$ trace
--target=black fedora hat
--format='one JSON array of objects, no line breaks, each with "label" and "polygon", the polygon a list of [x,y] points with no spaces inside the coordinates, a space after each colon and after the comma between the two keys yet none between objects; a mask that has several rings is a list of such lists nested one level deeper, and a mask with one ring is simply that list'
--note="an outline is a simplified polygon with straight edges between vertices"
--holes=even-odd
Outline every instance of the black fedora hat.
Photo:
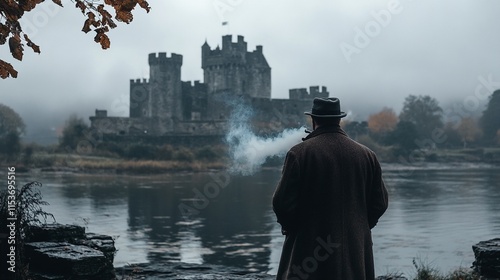
[{"label": "black fedora hat", "polygon": [[316,97],[318,98],[314,98],[311,112],[305,112],[306,115],[310,115],[316,117],[342,118],[348,115],[344,112],[340,111],[340,102],[338,98],[320,98]]}]

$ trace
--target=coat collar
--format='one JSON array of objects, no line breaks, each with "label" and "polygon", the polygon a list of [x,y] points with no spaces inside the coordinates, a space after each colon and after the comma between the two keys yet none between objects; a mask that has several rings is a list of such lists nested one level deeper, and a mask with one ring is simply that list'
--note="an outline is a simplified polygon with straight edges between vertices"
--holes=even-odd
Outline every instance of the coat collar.
[{"label": "coat collar", "polygon": [[339,133],[347,137],[347,135],[342,129],[340,126],[325,126],[317,128],[308,135],[301,140],[305,141],[309,139],[325,133]]}]

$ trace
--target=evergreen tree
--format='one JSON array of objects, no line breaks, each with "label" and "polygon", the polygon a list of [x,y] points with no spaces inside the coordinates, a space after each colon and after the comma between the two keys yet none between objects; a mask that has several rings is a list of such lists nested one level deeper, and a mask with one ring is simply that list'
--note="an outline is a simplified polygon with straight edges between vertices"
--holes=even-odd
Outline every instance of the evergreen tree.
[{"label": "evergreen tree", "polygon": [[496,139],[498,132],[500,129],[500,90],[496,90],[490,97],[486,110],[484,111],[480,121],[480,124],[483,131],[483,136],[486,143],[494,143]]},{"label": "evergreen tree", "polygon": [[437,128],[443,128],[442,115],[442,109],[439,105],[437,100],[429,96],[420,96],[410,95],[405,100],[402,111],[399,117],[400,121],[403,121],[413,123],[417,132],[417,137],[423,138],[427,138],[431,137],[433,130]]},{"label": "evergreen tree", "polygon": [[21,117],[12,109],[6,105],[0,104],[0,154],[6,156],[6,160],[13,160],[21,151],[21,146],[20,137],[25,129],[25,125]]}]

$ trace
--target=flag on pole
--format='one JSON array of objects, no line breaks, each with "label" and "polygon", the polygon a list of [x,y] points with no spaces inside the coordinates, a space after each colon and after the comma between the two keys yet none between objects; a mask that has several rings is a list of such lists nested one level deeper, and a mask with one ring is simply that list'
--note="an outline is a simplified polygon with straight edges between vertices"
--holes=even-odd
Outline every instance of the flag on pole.
[{"label": "flag on pole", "polygon": [[222,22],[222,24],[223,26],[229,24],[227,23],[229,22],[226,21]]}]

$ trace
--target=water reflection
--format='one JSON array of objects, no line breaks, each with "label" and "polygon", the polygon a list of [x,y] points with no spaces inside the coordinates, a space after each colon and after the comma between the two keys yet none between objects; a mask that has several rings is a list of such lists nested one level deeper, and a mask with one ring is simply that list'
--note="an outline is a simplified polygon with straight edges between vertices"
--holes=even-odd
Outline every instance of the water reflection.
[{"label": "water reflection", "polygon": [[229,185],[220,191],[218,195],[209,199],[208,205],[196,215],[186,219],[179,210],[179,203],[184,202],[191,206],[196,194],[195,189],[204,193],[204,186],[213,179],[205,174],[186,175],[153,182],[130,188],[128,198],[129,228],[130,232],[141,232],[147,238],[154,249],[148,252],[148,261],[155,262],[170,260],[182,260],[197,263],[226,264],[262,271],[267,270],[270,251],[270,238],[269,233],[272,228],[272,222],[266,220],[270,205],[270,198],[274,189],[274,182],[277,178],[275,172],[263,172],[251,179],[243,177],[232,177]]},{"label": "water reflection", "polygon": [[[283,239],[271,208],[271,197],[280,174],[279,170],[267,170],[250,177],[231,176],[230,184],[209,200],[208,206],[188,219],[181,215],[178,207],[181,202],[190,205],[195,201],[195,190],[203,191],[205,186],[214,181],[210,174],[182,174],[144,177],[128,176],[25,174],[26,182],[35,179],[45,184],[42,190],[44,199],[51,204],[46,210],[54,214],[59,222],[85,225],[89,231],[115,236],[118,249],[114,264],[120,266],[127,263],[176,261],[230,265],[275,273],[280,256]],[[476,242],[496,237],[500,229],[500,174],[497,169],[451,167],[413,170],[402,177],[401,171],[388,168],[384,173],[391,199],[389,208],[373,232],[376,269],[377,274],[397,271],[409,274],[413,272],[412,259],[416,257],[434,264],[445,272],[461,265],[469,267],[473,259],[471,247]]]}]

